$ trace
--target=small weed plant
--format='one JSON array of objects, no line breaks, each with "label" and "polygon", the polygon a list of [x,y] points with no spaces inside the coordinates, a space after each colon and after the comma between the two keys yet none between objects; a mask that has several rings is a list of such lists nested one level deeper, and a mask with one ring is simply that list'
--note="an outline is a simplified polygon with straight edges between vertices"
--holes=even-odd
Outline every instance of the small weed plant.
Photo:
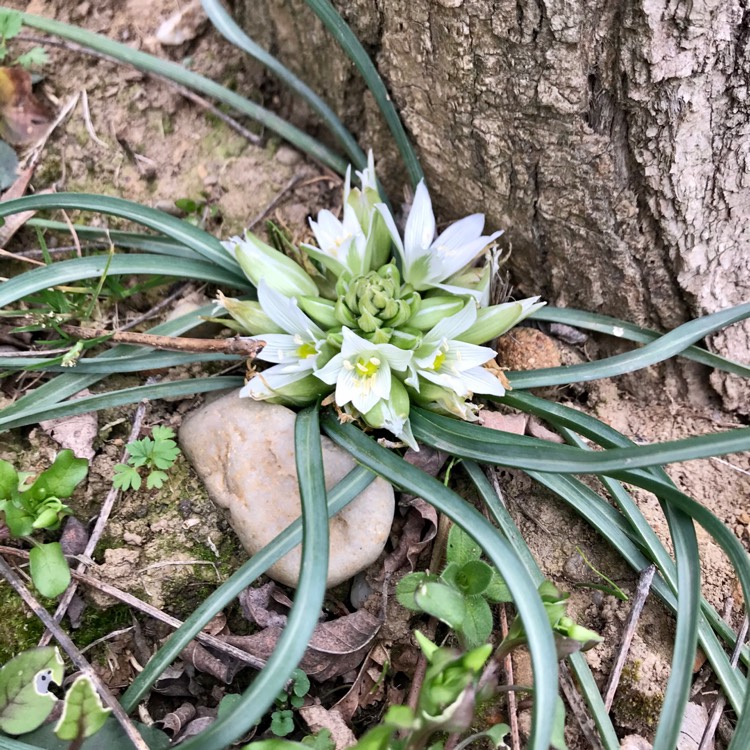
[{"label": "small weed plant", "polygon": [[174,440],[175,434],[171,427],[157,426],[152,429],[151,437],[147,437],[131,442],[127,446],[129,456],[126,464],[117,464],[114,468],[113,484],[117,488],[124,491],[130,489],[136,490],[140,489],[142,482],[142,475],[146,475],[146,489],[158,489],[162,487],[167,478],[167,471],[173,466],[181,451]]},{"label": "small weed plant", "polygon": [[76,457],[71,450],[64,450],[59,453],[51,466],[36,477],[31,472],[18,472],[8,461],[0,460],[0,509],[11,535],[32,545],[29,555],[31,576],[34,584],[41,594],[48,597],[58,596],[66,589],[70,581],[70,571],[59,542],[41,542],[35,537],[43,532],[58,530],[64,517],[71,514],[71,510],[63,501],[69,498],[88,472],[88,460]]}]

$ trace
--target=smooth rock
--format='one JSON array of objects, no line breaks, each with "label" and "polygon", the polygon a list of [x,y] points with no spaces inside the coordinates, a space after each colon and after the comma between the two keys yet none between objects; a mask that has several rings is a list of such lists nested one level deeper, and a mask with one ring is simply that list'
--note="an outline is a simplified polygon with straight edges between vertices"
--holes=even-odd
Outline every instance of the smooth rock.
[{"label": "smooth rock", "polygon": [[[204,405],[184,421],[179,434],[181,447],[205,485],[214,503],[229,511],[231,524],[248,554],[254,555],[301,514],[295,463],[294,436],[295,413],[285,407],[238,397],[238,390]],[[390,532],[395,506],[393,488],[385,480],[378,478],[351,503],[330,521],[330,554],[327,586],[331,587],[351,578],[374,562],[382,551]],[[322,437],[326,485],[329,490],[355,466],[354,459],[326,438]],[[295,587],[298,580],[301,550],[299,546],[268,570],[268,575],[281,583]]]}]

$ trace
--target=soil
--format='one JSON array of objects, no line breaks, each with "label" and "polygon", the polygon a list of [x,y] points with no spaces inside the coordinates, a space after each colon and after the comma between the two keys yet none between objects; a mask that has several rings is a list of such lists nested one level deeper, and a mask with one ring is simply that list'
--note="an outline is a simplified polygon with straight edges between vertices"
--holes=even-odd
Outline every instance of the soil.
[{"label": "soil", "polygon": [[[61,47],[50,47],[44,86],[51,99],[63,102],[81,90],[87,93],[90,117],[84,116],[81,103],[50,138],[32,183],[34,188],[106,193],[176,212],[175,201],[188,198],[200,203],[207,228],[222,238],[239,232],[283,195],[270,214],[298,238],[306,232],[306,216],[339,200],[339,180],[271,137],[256,145],[170,86],[126,67]],[[95,559],[97,576],[179,617],[186,617],[214,586],[240,564],[244,557],[224,517],[214,508],[187,463],[180,459],[163,489],[123,493]],[[572,591],[572,616],[606,636],[603,644],[586,655],[599,682],[606,682],[629,604],[573,585],[587,578],[575,549],[580,547],[592,565],[632,594],[637,577],[588,525],[549,493],[518,472],[503,471],[498,474],[515,518],[543,571],[561,588]],[[147,51],[190,64],[193,69],[260,101],[267,86],[261,74],[208,26],[179,47],[162,47],[153,37],[161,21],[181,7],[177,0],[103,0],[97,3],[62,0],[15,0],[10,6],[81,25]],[[738,420],[712,403],[676,403],[652,388],[656,378],[648,377],[648,391],[635,400],[610,380],[564,391],[556,396],[589,411],[639,443],[676,439],[739,425]],[[668,674],[674,628],[672,618],[658,603],[649,601],[637,630],[622,691],[615,705],[615,718],[622,732],[651,736]],[[708,507],[750,546],[750,456],[744,454],[671,466],[668,471],[679,487]],[[111,484],[111,475],[128,435],[133,407],[101,412],[88,487],[74,498],[75,513],[83,519],[93,517]],[[699,530],[705,597],[720,612],[733,597],[731,624],[737,628],[743,607],[735,574],[718,547]],[[121,690],[133,676],[136,656],[151,651],[166,631],[151,626],[146,648],[123,635],[89,653],[114,691]],[[0,456],[23,467],[49,463],[58,447],[44,431],[36,429],[0,435]],[[41,632],[2,584],[0,590],[3,612],[15,612],[17,628],[0,629],[0,658],[33,645]],[[122,606],[93,591],[85,592],[90,613],[84,616],[88,642],[122,627]],[[149,404],[146,429],[158,423],[178,427],[183,414],[201,401],[196,399]],[[533,356],[549,350],[565,363],[582,360],[591,352],[533,333]],[[668,541],[667,525],[655,497],[636,489],[633,496],[660,537]],[[34,234],[20,233],[12,249],[17,252],[34,247]],[[395,630],[396,651],[409,641],[404,621]],[[586,746],[572,727],[571,747]],[[121,223],[99,217],[94,220],[119,228]],[[145,310],[155,299],[147,296],[138,303]],[[100,615],[109,608],[111,621]]]}]

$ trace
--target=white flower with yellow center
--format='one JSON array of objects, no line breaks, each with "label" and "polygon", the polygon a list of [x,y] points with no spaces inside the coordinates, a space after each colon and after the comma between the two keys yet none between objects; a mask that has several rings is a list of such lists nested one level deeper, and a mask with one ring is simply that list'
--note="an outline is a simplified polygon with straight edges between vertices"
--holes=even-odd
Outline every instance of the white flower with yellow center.
[{"label": "white flower with yellow center", "polygon": [[452,224],[435,239],[436,223],[428,190],[423,180],[417,186],[414,199],[406,224],[403,243],[393,219],[385,204],[378,204],[377,208],[384,220],[402,261],[404,281],[411,284],[418,291],[439,288],[457,295],[470,294],[479,300],[482,292],[444,282],[472,262],[491,243],[503,233],[499,231],[483,237],[484,214],[473,214]]},{"label": "white flower with yellow center", "polygon": [[463,309],[456,314],[441,321],[424,337],[422,344],[415,352],[410,368],[410,375],[405,382],[412,387],[419,390],[418,376],[437,385],[450,389],[463,398],[478,394],[503,396],[505,392],[503,385],[491,372],[480,366],[496,357],[496,353],[493,349],[460,341],[455,338],[467,330],[475,323],[477,317],[476,304],[470,301]]},{"label": "white flower with yellow center", "polygon": [[367,240],[354,209],[349,203],[345,202],[343,209],[343,220],[339,220],[331,211],[325,209],[318,212],[317,221],[309,220],[318,246],[306,244],[302,245],[312,257],[338,276],[347,271],[354,276],[361,275],[370,270],[367,263],[366,252]]},{"label": "white flower with yellow center", "polygon": [[362,414],[369,412],[381,399],[388,399],[391,393],[392,379],[391,371],[402,372],[407,371],[413,352],[400,349],[390,344],[374,344],[362,338],[346,327],[342,329],[343,341],[340,353],[334,356],[324,367],[315,371],[315,375],[327,384],[336,386],[335,399],[337,406],[343,406],[350,403]]},{"label": "white flower with yellow center", "polygon": [[274,366],[254,376],[243,388],[240,395],[252,397],[257,400],[264,400],[271,397],[276,387],[285,387],[309,375],[318,364],[318,360],[322,346],[325,342],[325,333],[298,308],[296,299],[287,297],[277,292],[261,279],[258,286],[258,299],[264,313],[287,333],[271,333],[254,336],[248,338],[265,342],[265,346],[257,356],[259,360],[275,363]]}]

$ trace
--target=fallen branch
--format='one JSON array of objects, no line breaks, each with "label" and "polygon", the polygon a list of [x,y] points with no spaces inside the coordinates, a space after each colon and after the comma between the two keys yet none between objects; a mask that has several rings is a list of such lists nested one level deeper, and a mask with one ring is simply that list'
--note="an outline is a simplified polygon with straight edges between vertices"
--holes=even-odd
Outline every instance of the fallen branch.
[{"label": "fallen branch", "polygon": [[207,339],[163,336],[159,335],[118,330],[114,331],[98,328],[84,328],[63,323],[59,328],[66,333],[81,340],[88,340],[104,338],[111,342],[144,346],[156,349],[181,352],[212,353],[232,354],[249,358],[253,358],[265,347],[265,342],[238,336],[226,339]]}]

